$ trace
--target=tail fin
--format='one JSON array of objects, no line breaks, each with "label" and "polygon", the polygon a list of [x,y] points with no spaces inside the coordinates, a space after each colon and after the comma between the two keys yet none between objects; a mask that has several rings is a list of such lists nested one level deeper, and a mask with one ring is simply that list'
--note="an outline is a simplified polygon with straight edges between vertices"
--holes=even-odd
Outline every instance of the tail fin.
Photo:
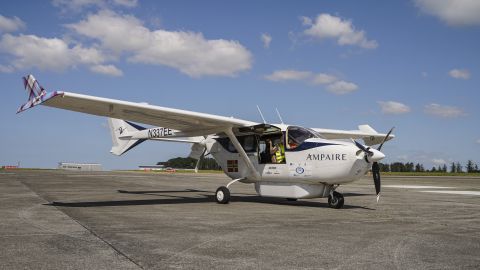
[{"label": "tail fin", "polygon": [[145,128],[140,126],[133,123],[118,119],[108,118],[112,140],[112,144],[113,144],[112,148],[110,152],[115,155],[121,155],[133,148],[139,144],[145,141],[145,139],[132,139],[131,133],[140,130],[144,130]]},{"label": "tail fin", "polygon": [[378,134],[378,132],[370,126],[365,124],[366,125],[359,125],[358,128],[360,131],[367,133],[374,134]]}]

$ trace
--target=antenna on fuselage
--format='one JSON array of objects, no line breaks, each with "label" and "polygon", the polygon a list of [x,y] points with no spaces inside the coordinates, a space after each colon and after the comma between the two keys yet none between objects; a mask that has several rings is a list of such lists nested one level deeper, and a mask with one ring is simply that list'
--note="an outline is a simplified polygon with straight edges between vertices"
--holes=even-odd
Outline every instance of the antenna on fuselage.
[{"label": "antenna on fuselage", "polygon": [[283,120],[277,108],[275,108],[276,111],[279,118],[281,122],[281,124],[284,124]]},{"label": "antenna on fuselage", "polygon": [[263,115],[259,106],[257,104],[257,108],[260,115],[262,119],[264,124],[266,124],[266,121]]}]

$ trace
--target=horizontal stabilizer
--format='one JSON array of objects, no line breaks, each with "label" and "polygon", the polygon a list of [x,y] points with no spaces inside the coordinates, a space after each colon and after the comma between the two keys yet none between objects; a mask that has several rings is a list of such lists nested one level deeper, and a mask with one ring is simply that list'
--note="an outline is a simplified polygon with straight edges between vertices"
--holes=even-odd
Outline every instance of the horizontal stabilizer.
[{"label": "horizontal stabilizer", "polygon": [[125,153],[136,146],[145,141],[147,139],[132,139],[131,133],[137,131],[146,129],[142,127],[133,123],[118,119],[108,118],[109,125],[112,139],[112,144],[113,144],[112,148],[110,152],[115,155],[121,155]]},{"label": "horizontal stabilizer", "polygon": [[367,133],[374,134],[378,134],[378,132],[369,125],[359,125],[358,127],[360,131]]},{"label": "horizontal stabilizer", "polygon": [[[312,128],[318,132],[327,139],[361,139],[364,141],[365,145],[370,146],[382,143],[387,134],[378,133],[377,131],[370,126],[365,124],[366,125],[359,125],[357,130],[340,130],[328,129]],[[389,134],[386,140],[387,141],[395,137],[393,134]]]}]

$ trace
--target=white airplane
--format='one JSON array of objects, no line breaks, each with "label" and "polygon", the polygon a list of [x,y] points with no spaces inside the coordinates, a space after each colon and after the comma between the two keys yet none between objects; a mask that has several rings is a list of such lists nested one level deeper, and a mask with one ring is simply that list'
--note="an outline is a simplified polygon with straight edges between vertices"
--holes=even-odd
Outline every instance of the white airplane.
[{"label": "white airplane", "polygon": [[[113,144],[111,153],[121,155],[146,140],[153,140],[192,143],[190,157],[198,159],[197,167],[206,153],[211,154],[224,171],[233,180],[217,189],[215,196],[217,203],[227,204],[231,198],[229,188],[234,182],[253,183],[256,191],[260,196],[279,197],[293,200],[311,198],[328,197],[328,206],[339,209],[344,205],[343,195],[336,190],[339,186],[359,179],[372,169],[377,198],[377,202],[380,195],[380,178],[378,162],[386,156],[380,152],[384,142],[394,138],[390,131],[386,134],[380,134],[368,125],[360,125],[358,130],[338,130],[302,127],[293,125],[260,123],[233,118],[151,105],[143,103],[137,103],[60,91],[48,92],[40,86],[32,74],[23,78],[25,87],[29,95],[29,101],[18,109],[19,113],[37,105],[42,105],[95,115],[108,117]],[[145,128],[131,122],[148,124],[157,127]],[[365,146],[353,140],[363,138]],[[377,150],[369,147],[378,144]]]}]

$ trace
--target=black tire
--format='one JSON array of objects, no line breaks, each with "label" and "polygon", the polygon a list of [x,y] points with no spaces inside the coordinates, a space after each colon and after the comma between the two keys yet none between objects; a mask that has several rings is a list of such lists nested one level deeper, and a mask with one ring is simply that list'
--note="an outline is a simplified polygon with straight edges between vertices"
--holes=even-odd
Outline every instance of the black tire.
[{"label": "black tire", "polygon": [[328,203],[331,208],[338,209],[342,208],[344,205],[344,198],[342,194],[335,191],[332,193],[333,197],[331,196],[328,197]]},{"label": "black tire", "polygon": [[228,188],[224,186],[221,186],[216,190],[215,197],[216,202],[220,204],[228,204],[230,199],[230,192]]},{"label": "black tire", "polygon": [[295,198],[288,198],[285,200],[290,201],[297,201],[297,199]]}]

